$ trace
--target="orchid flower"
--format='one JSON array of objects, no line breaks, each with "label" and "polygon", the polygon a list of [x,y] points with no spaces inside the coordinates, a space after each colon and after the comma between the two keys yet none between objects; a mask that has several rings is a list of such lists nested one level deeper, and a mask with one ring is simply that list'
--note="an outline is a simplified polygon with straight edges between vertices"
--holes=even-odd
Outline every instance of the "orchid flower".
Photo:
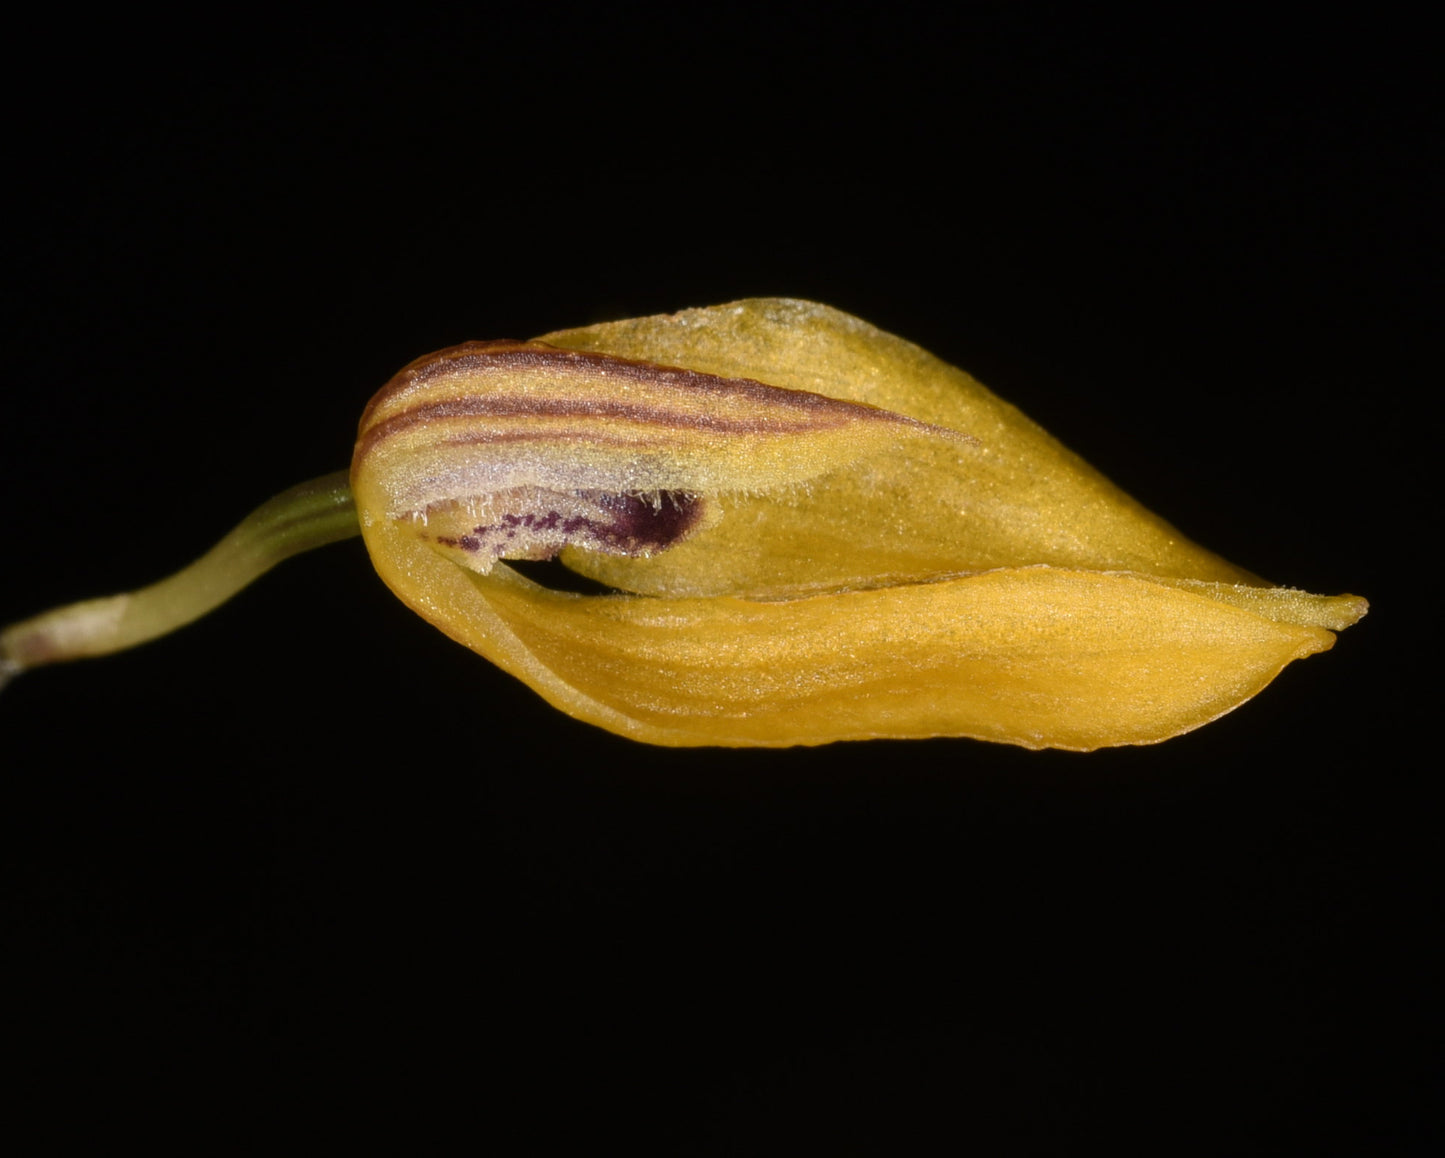
[{"label": "orchid flower", "polygon": [[[9,670],[125,648],[196,619],[286,555],[360,532],[380,577],[411,608],[575,717],[640,741],[666,745],[782,746],[881,737],[956,736],[1074,750],[1162,741],[1211,721],[1254,696],[1291,661],[1326,649],[1368,609],[1357,596],[1322,597],[1271,585],[1190,542],[973,379],[915,346],[827,306],[785,299],[762,299],[550,333],[530,342],[471,342],[418,359],[398,373],[365,408],[351,470],[292,489],[259,509],[198,563],[149,589],[60,608],[0,632],[0,665]],[[504,561],[553,558],[614,590],[586,596],[541,587]]]}]

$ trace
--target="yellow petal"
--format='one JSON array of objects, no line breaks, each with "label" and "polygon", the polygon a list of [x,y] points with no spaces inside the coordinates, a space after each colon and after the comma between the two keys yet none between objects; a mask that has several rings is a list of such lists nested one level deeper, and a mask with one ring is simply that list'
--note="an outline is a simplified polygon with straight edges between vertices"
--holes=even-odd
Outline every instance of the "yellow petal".
[{"label": "yellow petal", "polygon": [[870,405],[739,379],[527,343],[471,343],[421,358],[398,373],[365,409],[351,476],[365,527],[378,518],[415,523],[417,534],[470,568],[485,573],[495,558],[547,558],[569,541],[600,552],[645,555],[667,547],[709,522],[704,507],[724,497],[787,488],[869,458],[887,459],[909,435],[949,445],[966,445],[967,438]]},{"label": "yellow petal", "polygon": [[882,737],[966,736],[1021,745],[1079,750],[1162,741],[1208,722],[1256,695],[1289,661],[1330,648],[1335,636],[1320,627],[1278,622],[1241,607],[1143,577],[1038,567],[1000,570],[943,582],[847,592],[778,602],[717,598],[588,597],[546,590],[500,564],[485,578],[457,567],[432,552],[374,552],[382,577],[395,588],[427,592],[414,606],[443,631],[531,685],[553,705],[581,719],[641,741],[667,745],[779,746]]},{"label": "yellow petal", "polygon": [[661,556],[640,562],[570,550],[563,557],[568,566],[619,589],[656,594],[734,594],[773,597],[1028,564],[1114,570],[1237,584],[1264,582],[1197,545],[1132,499],[1017,410],[962,372],[912,344],[830,307],[786,299],[755,300],[552,333],[541,339],[549,344],[651,361],[869,404],[974,437],[971,444],[915,432],[898,437],[891,450],[812,480],[807,487],[725,499],[717,526]]}]

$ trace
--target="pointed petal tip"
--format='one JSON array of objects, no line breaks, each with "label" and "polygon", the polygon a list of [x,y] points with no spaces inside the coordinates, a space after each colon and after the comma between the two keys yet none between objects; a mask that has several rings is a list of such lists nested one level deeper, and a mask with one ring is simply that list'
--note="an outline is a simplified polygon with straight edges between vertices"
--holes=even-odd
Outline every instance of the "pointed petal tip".
[{"label": "pointed petal tip", "polygon": [[1336,632],[1344,630],[1359,622],[1370,611],[1367,599],[1354,595],[1322,596],[1295,589],[1281,589],[1272,616],[1277,621],[1317,627]]},{"label": "pointed petal tip", "polygon": [[1216,582],[1203,580],[1142,576],[1156,582],[1182,589],[1250,611],[1277,623],[1341,631],[1355,624],[1368,613],[1369,603],[1364,598],[1352,595],[1324,596],[1293,588]]},{"label": "pointed petal tip", "polygon": [[1342,630],[1357,623],[1369,613],[1370,607],[1369,603],[1365,598],[1352,595],[1343,595],[1334,598],[1329,602],[1338,609],[1339,617],[1338,622],[1323,625],[1335,630]]}]

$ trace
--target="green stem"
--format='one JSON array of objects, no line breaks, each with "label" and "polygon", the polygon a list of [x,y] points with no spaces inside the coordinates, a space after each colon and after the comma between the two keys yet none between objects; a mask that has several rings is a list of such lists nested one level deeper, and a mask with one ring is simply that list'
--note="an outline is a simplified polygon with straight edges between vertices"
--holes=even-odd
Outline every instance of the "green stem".
[{"label": "green stem", "polygon": [[282,560],[299,553],[359,534],[359,525],[346,471],[339,472],[295,486],[261,505],[204,556],[171,577],[134,592],[69,604],[0,630],[0,685],[19,671],[48,663],[101,655],[122,650],[164,635],[208,613]]}]

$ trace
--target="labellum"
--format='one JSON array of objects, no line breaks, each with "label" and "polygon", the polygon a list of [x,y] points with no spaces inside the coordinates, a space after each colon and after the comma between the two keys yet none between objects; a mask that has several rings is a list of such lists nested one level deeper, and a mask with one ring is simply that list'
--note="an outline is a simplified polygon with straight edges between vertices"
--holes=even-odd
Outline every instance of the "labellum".
[{"label": "labellum", "polygon": [[[1161,741],[1209,722],[1255,695],[1290,661],[1325,649],[1368,609],[1356,596],[1320,597],[1270,585],[1188,541],[971,378],[907,343],[826,306],[778,298],[556,332],[530,342],[473,342],[424,357],[399,372],[367,405],[349,476],[332,475],[272,499],[193,568],[143,591],[58,609],[0,632],[0,663],[10,670],[119,649],[188,623],[288,554],[361,531],[380,577],[415,611],[576,717],[638,740],[667,745],[775,746],[882,737],[959,736],[1077,750]],[[543,588],[504,561],[554,558],[615,592],[586,596]]]}]

